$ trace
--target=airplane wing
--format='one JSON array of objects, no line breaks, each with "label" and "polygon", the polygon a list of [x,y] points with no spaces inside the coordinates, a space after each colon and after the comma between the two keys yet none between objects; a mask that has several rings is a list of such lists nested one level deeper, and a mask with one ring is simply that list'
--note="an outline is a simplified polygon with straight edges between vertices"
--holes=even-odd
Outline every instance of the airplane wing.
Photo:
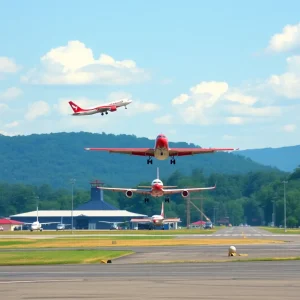
[{"label": "airplane wing", "polygon": [[213,153],[223,151],[235,151],[240,149],[238,147],[237,149],[231,148],[171,148],[169,151],[169,155],[172,156],[185,156],[198,154]]},{"label": "airplane wing", "polygon": [[61,222],[44,222],[39,224],[43,225],[47,225],[54,224],[58,224]]},{"label": "airplane wing", "polygon": [[146,219],[131,219],[130,222],[135,223],[150,223],[153,221],[149,218],[144,218]]},{"label": "airplane wing", "polygon": [[164,224],[176,222],[181,222],[180,218],[167,218],[169,219],[164,219],[163,222]]},{"label": "airplane wing", "polygon": [[126,223],[124,222],[116,222],[102,221],[98,221],[98,222],[112,224],[117,224]]},{"label": "airplane wing", "polygon": [[[49,222],[45,223],[39,223],[42,225],[57,224],[61,223],[59,222]],[[25,225],[32,225],[34,222],[29,223],[25,222],[22,222],[24,226]]]},{"label": "airplane wing", "polygon": [[134,193],[140,194],[147,195],[151,193],[151,189],[139,189],[123,188],[116,188],[102,187],[98,187],[98,189],[107,190],[109,190],[115,192],[123,192],[130,191]]},{"label": "airplane wing", "polygon": [[115,153],[132,155],[141,156],[154,156],[154,149],[150,148],[84,148],[85,150],[90,151],[106,151],[110,153]]},{"label": "airplane wing", "polygon": [[163,190],[164,194],[173,194],[180,193],[184,191],[192,192],[196,192],[208,190],[212,190],[216,188],[216,185],[212,187],[196,188],[189,188],[173,189],[165,189]]}]

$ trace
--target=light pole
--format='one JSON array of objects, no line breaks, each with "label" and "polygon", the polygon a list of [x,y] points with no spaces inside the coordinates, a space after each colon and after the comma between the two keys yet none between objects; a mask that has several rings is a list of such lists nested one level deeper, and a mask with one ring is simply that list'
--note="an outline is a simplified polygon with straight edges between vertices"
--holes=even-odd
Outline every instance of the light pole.
[{"label": "light pole", "polygon": [[283,181],[284,187],[284,230],[286,233],[286,183],[288,183],[288,181]]},{"label": "light pole", "polygon": [[74,185],[76,180],[75,179],[71,179],[72,189],[72,201],[71,216],[71,221],[72,235],[73,233],[73,208],[74,192]]}]

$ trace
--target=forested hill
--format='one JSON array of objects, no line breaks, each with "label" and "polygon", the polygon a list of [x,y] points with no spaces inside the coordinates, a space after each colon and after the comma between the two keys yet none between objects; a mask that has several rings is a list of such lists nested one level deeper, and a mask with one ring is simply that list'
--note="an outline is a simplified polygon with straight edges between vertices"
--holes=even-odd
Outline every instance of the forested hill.
[{"label": "forested hill", "polygon": [[237,152],[235,152],[239,154],[237,155],[242,155],[262,164],[276,167],[284,171],[290,172],[300,165],[300,145],[296,145],[298,146],[293,146],[277,148],[250,149]]},{"label": "forested hill", "polygon": [[[170,160],[160,161],[153,159],[153,165],[146,164],[147,157],[142,157],[119,154],[111,154],[103,152],[95,152],[85,151],[84,147],[154,147],[154,141],[146,138],[138,138],[132,135],[95,134],[83,132],[77,133],[59,133],[11,137],[0,135],[0,181],[12,183],[20,183],[40,185],[46,183],[55,188],[59,187],[70,188],[70,179],[75,178],[77,188],[89,188],[89,180],[98,179],[109,185],[133,186],[141,182],[151,182],[156,176],[156,167],[160,166],[160,179],[166,178],[176,170],[180,170],[183,174],[190,174],[191,169],[198,168],[202,169],[204,176],[212,173],[235,174],[244,174],[250,171],[262,171],[275,170],[270,167],[261,165],[247,158],[229,153],[222,153],[198,155],[185,157],[178,157],[175,165],[170,165]],[[170,143],[170,147],[192,147],[196,145],[182,143]]]}]

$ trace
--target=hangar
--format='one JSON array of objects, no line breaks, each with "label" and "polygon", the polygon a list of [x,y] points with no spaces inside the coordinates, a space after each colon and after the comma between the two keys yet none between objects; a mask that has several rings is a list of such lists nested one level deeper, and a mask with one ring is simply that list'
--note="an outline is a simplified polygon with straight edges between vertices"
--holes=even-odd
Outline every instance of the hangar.
[{"label": "hangar", "polygon": [[[90,201],[80,205],[73,210],[73,227],[77,229],[87,229],[91,230],[102,229],[110,229],[112,224],[99,222],[99,221],[116,222],[128,222],[129,225],[132,218],[144,218],[148,216],[131,212],[124,210],[119,210],[110,204],[106,203],[103,196],[103,190],[97,188],[103,184],[100,181],[96,180],[91,183],[91,197]],[[53,222],[68,224],[72,224],[72,210],[38,210],[38,218],[40,223]],[[28,212],[9,216],[11,219],[26,223],[31,223],[37,220],[37,211]],[[42,227],[47,230],[56,229],[57,224],[49,224]],[[71,228],[70,226],[66,228]]]}]

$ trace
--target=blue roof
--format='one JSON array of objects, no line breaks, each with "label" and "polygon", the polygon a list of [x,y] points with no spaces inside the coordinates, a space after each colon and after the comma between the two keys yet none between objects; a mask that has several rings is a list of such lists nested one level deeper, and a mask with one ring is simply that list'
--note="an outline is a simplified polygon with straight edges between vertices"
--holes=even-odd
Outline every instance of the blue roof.
[{"label": "blue roof", "polygon": [[101,190],[96,187],[92,187],[91,190],[91,200],[78,206],[75,210],[117,210],[119,209],[110,204],[105,202],[104,199],[103,194],[103,190]]}]

